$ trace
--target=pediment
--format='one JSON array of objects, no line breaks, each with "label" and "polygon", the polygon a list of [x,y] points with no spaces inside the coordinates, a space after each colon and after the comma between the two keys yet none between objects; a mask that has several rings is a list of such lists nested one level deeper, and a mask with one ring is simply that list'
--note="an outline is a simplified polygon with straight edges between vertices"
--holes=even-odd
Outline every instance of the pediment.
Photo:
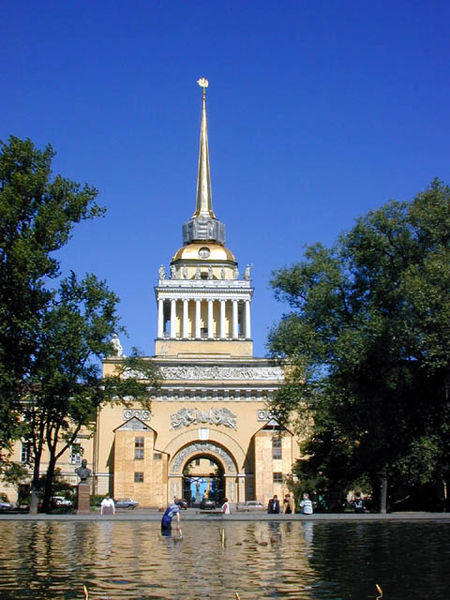
[{"label": "pediment", "polygon": [[137,417],[132,417],[126,421],[121,425],[114,430],[114,432],[121,431],[154,431],[154,430]]}]

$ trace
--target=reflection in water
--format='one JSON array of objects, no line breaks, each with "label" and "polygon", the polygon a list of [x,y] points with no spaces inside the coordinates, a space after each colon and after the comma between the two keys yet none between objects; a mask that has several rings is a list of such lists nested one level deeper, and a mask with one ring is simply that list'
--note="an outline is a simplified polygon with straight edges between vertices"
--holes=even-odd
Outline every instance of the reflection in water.
[{"label": "reflection in water", "polygon": [[385,600],[420,600],[424,598],[447,599],[450,579],[446,569],[450,548],[449,523],[336,523],[271,521],[267,522],[183,522],[183,539],[161,537],[159,522],[104,522],[0,522],[0,596],[1,600],[82,598],[82,584],[87,585],[91,599],[233,599],[237,590],[242,600],[269,598],[294,598],[299,600],[344,599],[362,600],[375,597],[375,582],[382,586]]}]

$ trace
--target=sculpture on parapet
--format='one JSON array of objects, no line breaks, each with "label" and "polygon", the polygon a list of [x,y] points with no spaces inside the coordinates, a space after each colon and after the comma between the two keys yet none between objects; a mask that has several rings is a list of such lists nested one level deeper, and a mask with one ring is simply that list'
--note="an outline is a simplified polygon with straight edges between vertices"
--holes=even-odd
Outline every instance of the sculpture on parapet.
[{"label": "sculpture on parapet", "polygon": [[111,344],[113,348],[114,356],[118,357],[122,357],[123,355],[123,348],[117,334],[115,333],[114,333],[111,340]]},{"label": "sculpture on parapet", "polygon": [[161,265],[159,268],[158,273],[159,271],[159,279],[161,280],[166,278],[166,274],[165,270],[164,265]]},{"label": "sculpture on parapet", "polygon": [[246,267],[244,272],[244,276],[243,276],[245,280],[249,281],[251,277],[251,271],[252,265],[248,264]]}]

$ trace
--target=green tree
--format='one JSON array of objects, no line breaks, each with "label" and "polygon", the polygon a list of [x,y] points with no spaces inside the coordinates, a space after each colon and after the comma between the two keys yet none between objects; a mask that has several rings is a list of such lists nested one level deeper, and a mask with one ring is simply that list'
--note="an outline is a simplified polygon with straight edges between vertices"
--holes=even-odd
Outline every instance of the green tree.
[{"label": "green tree", "polygon": [[8,484],[17,488],[18,504],[20,504],[21,490],[29,481],[30,475],[28,468],[23,464],[11,461],[6,462],[2,462],[0,470],[0,478]]},{"label": "green tree", "polygon": [[26,438],[31,442],[33,451],[33,470],[31,511],[36,512],[39,492],[41,459],[44,449],[48,449],[49,459],[43,495],[43,510],[49,510],[56,465],[58,460],[74,443],[81,430],[94,431],[97,413],[107,403],[122,403],[127,405],[133,401],[138,401],[149,407],[149,392],[158,386],[158,370],[152,361],[141,359],[136,352],[130,357],[119,361],[115,374],[103,379],[98,365],[102,359],[113,354],[111,340],[113,333],[118,330],[119,320],[116,312],[117,298],[104,282],[99,280],[93,275],[88,275],[80,282],[73,273],[62,281],[58,291],[42,316],[39,334],[39,342],[29,383],[29,396],[23,406],[24,421],[27,425]]},{"label": "green tree", "polygon": [[285,416],[285,404],[300,415],[299,426],[303,425],[305,410],[314,423],[304,449],[312,455],[308,466],[327,475],[338,488],[362,475],[368,475],[379,498],[381,510],[385,512],[388,483],[392,486],[405,479],[412,483],[448,477],[449,357],[448,345],[450,316],[449,286],[449,188],[436,179],[425,192],[421,193],[410,203],[392,202],[360,219],[351,231],[341,236],[333,248],[327,249],[318,244],[306,249],[304,262],[275,272],[272,282],[277,297],[289,304],[291,310],[270,334],[269,343],[273,354],[289,358],[303,374],[303,385],[288,384],[275,401],[275,407]]},{"label": "green tree", "polygon": [[51,163],[55,153],[49,144],[44,151],[38,150],[29,139],[24,140],[11,136],[6,144],[0,141],[0,456],[21,433],[21,403],[27,390],[28,381],[38,342],[35,334],[38,329],[42,313],[51,299],[52,293],[48,287],[49,283],[59,275],[59,264],[54,254],[67,242],[76,223],[99,216],[104,212],[96,203],[97,189],[87,185],[82,186],[59,175],[52,177]]}]

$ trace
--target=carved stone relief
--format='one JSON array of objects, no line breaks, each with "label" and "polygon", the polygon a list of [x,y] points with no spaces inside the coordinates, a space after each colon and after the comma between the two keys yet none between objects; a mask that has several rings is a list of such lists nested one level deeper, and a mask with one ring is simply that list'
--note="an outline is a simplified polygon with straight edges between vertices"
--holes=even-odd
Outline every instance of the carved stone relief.
[{"label": "carved stone relief", "polygon": [[283,379],[283,372],[282,368],[277,366],[269,367],[224,367],[216,365],[210,366],[190,365],[192,366],[162,366],[161,371],[164,378],[174,380],[178,379],[201,380],[217,379],[226,380],[279,380]]},{"label": "carved stone relief", "polygon": [[223,461],[228,471],[235,473],[236,469],[233,461],[229,454],[221,447],[210,442],[196,442],[184,448],[176,455],[172,464],[172,474],[179,472],[187,459],[191,456],[199,453],[212,454],[220,457]]},{"label": "carved stone relief", "polygon": [[141,409],[124,409],[123,412],[123,420],[127,420],[133,417],[136,417],[144,421],[150,421],[151,419],[151,415],[149,410]]},{"label": "carved stone relief", "polygon": [[265,409],[261,409],[257,411],[257,420],[260,422],[265,422],[270,420],[274,417],[272,411]]},{"label": "carved stone relief", "polygon": [[202,410],[194,408],[182,408],[175,413],[171,414],[171,425],[170,430],[174,430],[196,424],[204,424],[206,423],[217,426],[222,425],[237,430],[236,417],[228,408],[211,408],[206,410]]}]

